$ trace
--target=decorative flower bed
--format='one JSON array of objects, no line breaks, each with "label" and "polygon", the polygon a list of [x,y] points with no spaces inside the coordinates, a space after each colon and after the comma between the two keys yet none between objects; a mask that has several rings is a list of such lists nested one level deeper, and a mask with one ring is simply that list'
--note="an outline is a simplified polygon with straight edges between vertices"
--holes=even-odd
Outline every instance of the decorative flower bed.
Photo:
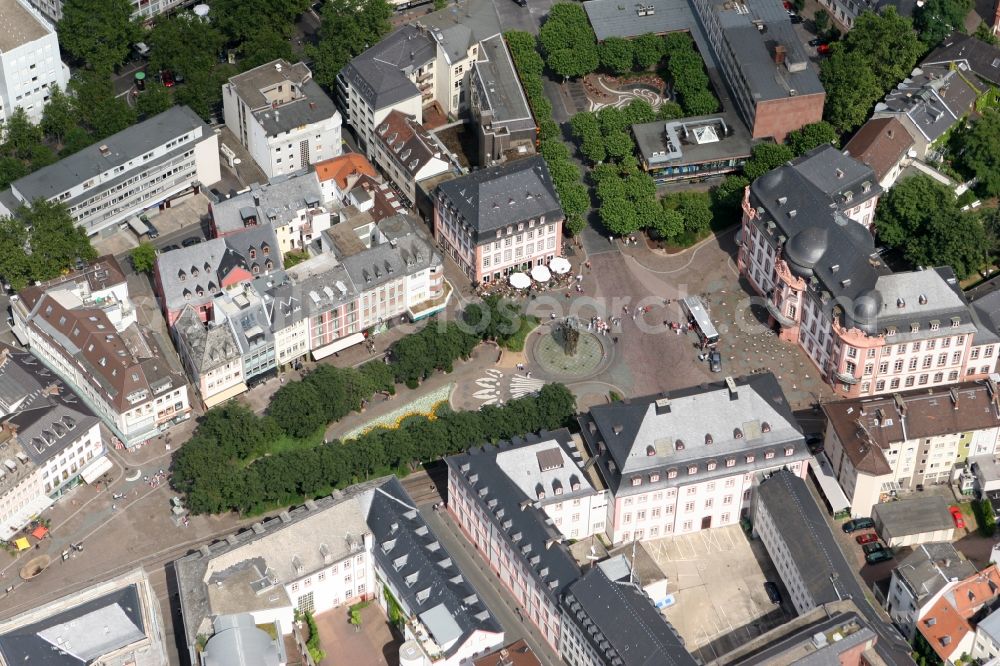
[{"label": "decorative flower bed", "polygon": [[433,419],[436,411],[440,406],[448,402],[454,384],[447,384],[441,388],[403,405],[399,408],[367,423],[343,435],[344,440],[355,438],[375,428],[396,429],[402,421],[411,416],[420,415]]}]

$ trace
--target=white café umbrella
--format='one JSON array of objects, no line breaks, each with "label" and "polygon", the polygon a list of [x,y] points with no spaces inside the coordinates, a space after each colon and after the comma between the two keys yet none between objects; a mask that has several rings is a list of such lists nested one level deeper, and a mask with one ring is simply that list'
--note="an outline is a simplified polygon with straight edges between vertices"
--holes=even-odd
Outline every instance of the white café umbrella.
[{"label": "white caf\u00e9 umbrella", "polygon": [[556,257],[550,261],[549,268],[552,272],[559,275],[568,273],[571,269],[570,261],[562,257]]},{"label": "white caf\u00e9 umbrella", "polygon": [[508,279],[511,286],[517,289],[525,289],[531,286],[531,280],[525,273],[519,272],[511,274]]},{"label": "white caf\u00e9 umbrella", "polygon": [[539,265],[532,268],[531,277],[536,281],[542,283],[549,281],[551,278],[551,274],[548,268],[543,265]]}]

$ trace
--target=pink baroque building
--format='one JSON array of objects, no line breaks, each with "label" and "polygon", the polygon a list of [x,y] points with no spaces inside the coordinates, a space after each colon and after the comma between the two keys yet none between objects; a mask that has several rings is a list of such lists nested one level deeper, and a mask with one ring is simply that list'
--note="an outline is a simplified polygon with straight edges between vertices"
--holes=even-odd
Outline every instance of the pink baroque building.
[{"label": "pink baroque building", "polygon": [[481,170],[439,185],[434,202],[434,237],[474,283],[481,283],[501,280],[512,272],[530,270],[533,266],[544,265],[561,254],[562,227],[564,216],[547,167],[541,157],[536,156]]},{"label": "pink baroque building", "polygon": [[771,322],[782,340],[799,344],[839,394],[856,397],[983,378],[993,371],[997,336],[981,324],[977,312],[969,305],[952,270],[946,266],[893,274],[878,258],[869,226],[881,191],[870,168],[826,145],[757,179],[745,192],[738,258],[740,272],[764,301]]},{"label": "pink baroque building", "polygon": [[579,419],[584,442],[595,461],[595,469],[613,497],[608,508],[608,536],[615,545],[635,540],[653,539],[735,524],[750,511],[754,481],[760,474],[786,468],[800,478],[806,475],[810,455],[788,403],[774,375],[763,373],[713,384],[597,406]]}]

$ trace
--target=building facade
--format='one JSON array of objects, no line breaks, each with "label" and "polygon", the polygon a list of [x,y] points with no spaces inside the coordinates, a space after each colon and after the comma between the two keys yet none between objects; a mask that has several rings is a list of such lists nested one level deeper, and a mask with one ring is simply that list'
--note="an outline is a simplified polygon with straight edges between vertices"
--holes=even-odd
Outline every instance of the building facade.
[{"label": "building facade", "polygon": [[189,107],[175,106],[162,113],[130,127],[53,164],[12,182],[6,202],[0,205],[0,214],[13,215],[18,207],[40,198],[65,204],[76,224],[90,235],[113,231],[131,216],[155,206],[166,207],[172,198],[220,181],[218,137]]},{"label": "building facade", "polygon": [[892,274],[876,255],[873,239],[869,230],[880,191],[871,169],[825,145],[757,179],[748,189],[743,204],[743,223],[737,262],[741,272],[761,297],[781,340],[799,344],[840,396],[855,397],[985,378],[995,365],[996,338],[980,325],[950,268],[933,268]]},{"label": "building facade", "polygon": [[104,256],[83,270],[22,290],[11,302],[15,328],[32,353],[69,385],[125,445],[133,447],[190,417],[188,390],[183,374],[172,367],[156,337],[139,325],[130,299],[124,274],[113,257]]},{"label": "building facade", "polygon": [[869,516],[877,503],[893,500],[899,491],[913,491],[919,486],[948,483],[970,457],[995,455],[1000,436],[1000,396],[992,379],[873,397],[827,402],[822,405],[828,424],[824,443],[825,453],[840,484],[851,503],[852,516]]},{"label": "building facade", "polygon": [[470,85],[470,112],[478,138],[479,166],[488,166],[503,161],[509,152],[534,153],[537,136],[536,124],[514,68],[513,62],[502,35],[498,34],[481,41],[479,55],[472,69]]},{"label": "building facade", "polygon": [[100,422],[71,389],[28,353],[0,343],[0,456],[5,460],[0,467],[0,539],[6,541],[48,506],[84,474],[101,473],[107,469],[106,452],[100,429]]},{"label": "building facade", "polygon": [[[802,435],[775,377],[769,373],[728,380],[724,382],[594,407],[579,419],[582,435],[601,478],[613,496],[609,511],[607,535],[613,544],[684,534],[738,523],[750,510],[755,475],[784,468],[801,478],[807,474],[809,454]],[[713,413],[712,424],[705,424],[705,413]]]},{"label": "building facade", "polygon": [[54,86],[64,90],[69,77],[69,70],[61,61],[57,35],[51,24],[41,16],[37,8],[18,0],[3,0],[0,4],[0,15],[6,27],[0,45],[0,112],[4,120],[8,120],[17,108],[23,108],[31,122],[38,124],[41,120],[43,109]]},{"label": "building facade", "polygon": [[434,205],[434,239],[443,245],[473,283],[496,282],[515,272],[546,264],[562,253],[562,226],[565,216],[560,205],[546,165],[542,157],[532,157],[477,171],[439,185]]},{"label": "building facade", "polygon": [[686,180],[696,180],[735,172],[742,168],[751,153],[751,138],[742,121],[733,113],[687,118],[674,121],[659,121],[633,125],[631,130],[636,142],[636,147],[641,166],[659,183]]},{"label": "building facade", "polygon": [[[1000,571],[994,563],[986,568],[965,578],[951,582],[936,595],[926,611],[919,616],[916,626],[918,631],[944,663],[953,664],[964,655],[972,655],[977,637],[976,627],[980,620],[989,620],[988,609],[993,609],[1000,595]],[[993,648],[981,642],[983,650],[988,651]],[[987,627],[995,626],[995,620],[987,623]]]},{"label": "building facade", "polygon": [[[192,0],[130,0],[133,7],[133,17],[148,22],[151,18],[169,11],[193,4]],[[30,0],[31,4],[43,13],[52,23],[57,23],[62,19],[63,7],[66,0]]]},{"label": "building facade", "polygon": [[292,65],[284,60],[276,60],[231,77],[223,87],[223,103],[225,123],[262,170],[269,178],[306,169],[317,162],[338,156],[342,153],[341,116],[332,101],[312,78],[312,73],[303,62]]}]

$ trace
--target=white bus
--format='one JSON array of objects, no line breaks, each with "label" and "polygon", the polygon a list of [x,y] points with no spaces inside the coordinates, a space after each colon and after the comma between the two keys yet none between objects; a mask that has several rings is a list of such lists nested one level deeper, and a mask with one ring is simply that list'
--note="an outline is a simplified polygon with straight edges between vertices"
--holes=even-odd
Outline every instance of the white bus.
[{"label": "white bus", "polygon": [[697,296],[688,296],[683,299],[682,303],[690,318],[694,323],[698,329],[702,337],[710,344],[718,343],[719,335],[712,322],[701,298]]}]

